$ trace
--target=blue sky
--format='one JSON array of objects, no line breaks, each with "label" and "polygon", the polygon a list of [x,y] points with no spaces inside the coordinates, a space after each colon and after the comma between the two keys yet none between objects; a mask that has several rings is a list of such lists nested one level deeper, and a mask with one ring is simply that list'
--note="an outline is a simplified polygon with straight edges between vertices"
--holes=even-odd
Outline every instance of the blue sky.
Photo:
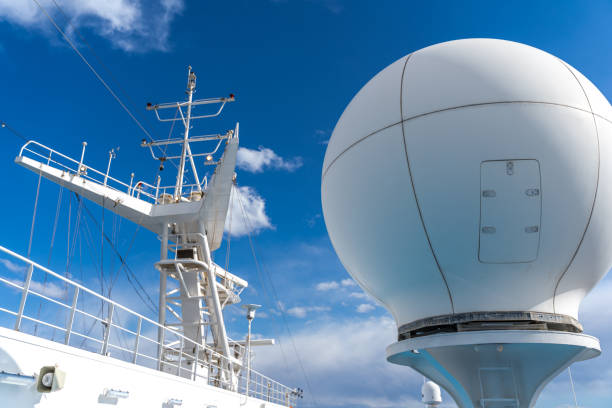
[{"label": "blue sky", "polygon": [[[335,0],[264,0],[211,2],[115,0],[89,4],[75,0],[58,0],[71,23],[47,0],[41,2],[76,41],[79,48],[155,137],[166,138],[170,129],[144,110],[144,103],[183,99],[187,64],[198,73],[198,97],[222,96],[234,92],[237,98],[220,118],[198,125],[203,132],[229,129],[240,120],[241,145],[255,152],[243,151],[243,164],[237,178],[260,229],[256,231],[258,252],[278,295],[257,274],[245,235],[233,237],[229,269],[251,283],[242,299],[265,305],[253,328],[259,336],[280,338],[281,346],[259,350],[255,365],[281,381],[306,389],[304,405],[338,407],[416,407],[421,378],[406,368],[389,365],[384,359],[384,347],[394,341],[395,329],[389,314],[355,287],[332,250],[321,215],[320,174],[326,143],[338,118],[354,94],[376,73],[407,53],[441,41],[471,37],[494,37],[527,43],[560,57],[588,76],[608,98],[612,93],[612,24],[612,3],[605,1],[426,2]],[[30,1],[0,0],[0,118],[20,133],[73,156],[79,156],[81,141],[88,141],[86,159],[90,165],[104,170],[109,148],[121,146],[111,174],[126,181],[133,170],[140,177],[153,179],[158,166],[139,145],[144,135]],[[612,358],[606,350],[612,345],[612,333],[607,323],[612,316],[607,300],[612,293],[612,278],[606,278],[585,301],[581,316],[586,332],[601,338],[604,354],[596,360],[577,364],[573,370],[578,401],[582,407],[609,406],[612,402]],[[12,163],[21,141],[4,129],[0,165],[6,217],[0,233],[0,243],[23,254],[27,249],[37,177]],[[117,245],[154,299],[158,276],[152,266],[159,256],[158,241],[149,231],[139,230],[130,249],[135,226],[122,222]],[[45,265],[47,261],[59,189],[48,182],[42,182],[32,257]],[[60,271],[65,266],[68,207],[74,222],[76,204],[64,192],[57,236],[50,264]],[[566,372],[545,389],[536,407],[559,408],[573,403]],[[89,286],[98,285],[84,238],[75,262]],[[145,313],[124,277],[120,277],[112,296]],[[247,326],[238,310],[227,311],[231,337],[243,337]],[[275,310],[276,296],[285,307],[292,338]],[[103,266],[107,274],[116,272],[118,262],[107,249]],[[294,353],[294,343],[316,398],[314,402]],[[105,213],[106,233],[113,232],[113,214]],[[100,242],[93,221],[88,219],[92,242]],[[100,221],[103,210],[90,203],[88,207]],[[222,248],[216,256],[221,264],[226,257]],[[75,26],[87,42],[76,36]]]}]

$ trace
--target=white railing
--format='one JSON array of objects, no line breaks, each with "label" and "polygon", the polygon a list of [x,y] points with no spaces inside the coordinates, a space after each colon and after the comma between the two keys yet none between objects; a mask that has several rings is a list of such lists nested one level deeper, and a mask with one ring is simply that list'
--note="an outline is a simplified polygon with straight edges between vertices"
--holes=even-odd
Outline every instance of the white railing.
[{"label": "white railing", "polygon": [[[0,253],[8,255],[10,259],[0,258],[0,262],[4,267],[0,271],[0,325],[63,343],[67,345],[94,352],[196,381],[285,406],[296,406],[298,392],[254,370],[248,371],[242,360],[247,357],[244,347],[234,341],[230,341],[234,355],[232,359],[223,356],[207,345],[194,342],[177,331],[160,324],[18,254],[0,246]],[[155,340],[160,330],[164,333],[161,341]],[[13,278],[20,274],[23,279]]]},{"label": "white railing", "polygon": [[[45,164],[115,190],[127,193],[129,195],[154,203],[169,203],[163,199],[167,196],[174,197],[175,186],[161,186],[161,176],[157,176],[156,185],[152,185],[143,181],[135,181],[133,172],[129,184],[114,178],[109,175],[111,162],[113,157],[109,156],[109,161],[106,174],[84,164],[84,157],[87,144],[83,142],[81,157],[80,162],[55,150],[35,141],[28,141],[22,147],[18,157],[28,157]],[[183,185],[182,190],[181,199],[190,200],[193,192],[206,191],[207,187],[207,179],[205,176],[201,184],[187,184]]]}]

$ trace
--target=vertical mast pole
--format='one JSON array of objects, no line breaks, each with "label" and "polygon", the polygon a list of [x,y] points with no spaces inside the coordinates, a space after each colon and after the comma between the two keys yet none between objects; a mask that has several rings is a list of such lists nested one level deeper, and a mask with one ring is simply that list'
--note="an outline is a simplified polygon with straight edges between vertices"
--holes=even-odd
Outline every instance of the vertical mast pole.
[{"label": "vertical mast pole", "polygon": [[184,125],[185,125],[184,139],[177,178],[177,182],[175,190],[175,200],[180,200],[182,193],[183,180],[184,176],[185,162],[187,151],[190,126],[193,93],[196,85],[196,77],[192,70],[191,66],[189,66],[188,82],[187,89],[188,98],[187,109],[187,113]]},{"label": "vertical mast pole", "polygon": [[248,326],[248,330],[246,346],[247,369],[246,384],[246,395],[248,399],[249,393],[250,384],[251,368],[251,332],[252,320],[253,320],[250,316],[250,312],[251,311],[247,312]]},{"label": "vertical mast pole", "polygon": [[[164,329],[166,321],[166,308],[167,276],[163,269],[160,273],[159,303],[159,312],[158,321],[160,326],[158,330],[158,341],[159,345],[158,356],[163,356],[164,333]],[[162,230],[160,256],[161,260],[167,260],[168,240],[168,225],[164,222]]]}]

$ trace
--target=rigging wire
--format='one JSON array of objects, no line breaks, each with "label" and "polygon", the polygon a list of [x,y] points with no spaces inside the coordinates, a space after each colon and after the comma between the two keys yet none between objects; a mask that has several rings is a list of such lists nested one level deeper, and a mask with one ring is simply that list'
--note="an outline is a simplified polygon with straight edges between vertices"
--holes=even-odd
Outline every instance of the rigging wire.
[{"label": "rigging wire", "polygon": [[[117,247],[119,243],[118,241],[119,233],[121,225],[121,218],[114,212],[113,223],[113,230],[112,234],[113,234],[112,238],[115,246]],[[111,260],[111,281],[108,296],[110,299],[111,297],[112,290],[117,279],[119,275],[121,269],[117,268],[115,271],[115,259],[114,256]]]},{"label": "rigging wire", "polygon": [[[104,258],[104,235],[105,213],[105,196],[102,196],[102,204],[101,208],[102,212],[101,220],[100,233],[100,278],[101,292],[104,296],[104,270],[103,266]],[[110,313],[110,305],[109,307],[109,315]]]},{"label": "rigging wire", "polygon": [[[94,249],[94,237],[85,219],[81,225],[85,227],[84,233],[80,236],[84,236],[89,249],[89,254],[95,269],[98,270],[98,259],[94,259],[97,252]],[[94,319],[86,331],[84,336],[89,336],[99,321]],[[127,349],[124,333],[120,330],[119,335],[119,340],[124,349]],[[99,316],[104,314],[104,301],[100,298],[100,304],[96,315]],[[101,285],[103,285],[104,276],[99,273],[99,278],[101,282]],[[114,317],[121,326],[122,324],[117,313]],[[85,344],[87,337],[84,337],[81,343],[81,347]],[[113,287],[111,282],[109,285],[109,291]],[[103,326],[101,330],[105,330]],[[101,266],[101,259],[100,264]]]},{"label": "rigging wire", "polygon": [[29,259],[30,257],[32,244],[33,240],[33,236],[35,225],[39,196],[40,188],[42,176],[42,171],[40,171],[39,174],[37,187],[36,192],[36,196],[35,201],[32,218],[30,234],[27,252],[27,258]]},{"label": "rigging wire", "polygon": [[85,57],[79,50],[46,10],[39,2],[38,0],[33,0],[34,2],[70,46],[78,55],[107,90],[138,126],[150,140],[154,140],[151,135],[134,115],[126,105],[88,61]]},{"label": "rigging wire", "polygon": [[[56,206],[56,210],[55,217],[53,225],[51,241],[50,246],[47,263],[47,267],[50,267],[50,263],[57,229],[62,199],[63,191],[63,185],[60,185],[60,188],[58,196],[58,200]],[[39,303],[36,318],[38,320],[40,320],[40,315],[42,307],[42,299],[39,299]],[[42,284],[43,287],[46,287],[48,279],[48,274],[45,274]],[[36,323],[34,329],[34,334],[36,337],[38,330],[38,323]]]},{"label": "rigging wire", "polygon": [[79,236],[81,220],[82,216],[83,203],[79,201],[78,204],[76,218],[73,235],[72,236],[72,241],[68,240],[69,244],[67,259],[65,274],[68,275],[70,269],[72,264],[73,256],[74,258],[75,247],[77,240]]},{"label": "rigging wire", "polygon": [[573,396],[575,407],[576,408],[578,408],[577,398],[576,396],[573,379],[571,372],[571,368],[569,367],[568,366],[568,371],[571,387],[571,389]]},{"label": "rigging wire", "polygon": [[[127,106],[102,77],[93,67],[59,26],[51,16],[42,6],[37,0],[33,0],[70,46],[90,69],[97,78],[114,98],[149,139],[151,141],[155,141],[152,136],[130,110]],[[80,40],[84,43],[100,65],[109,75],[113,81],[119,88],[132,105],[136,105],[124,88],[111,71],[94,50],[89,43],[80,32],[69,17],[59,5],[56,0],[52,0],[55,6],[67,21],[67,25],[77,34]],[[165,157],[165,150],[162,150],[159,146],[155,146]],[[171,160],[169,161],[178,169],[178,165]],[[174,120],[171,125],[174,126]]]},{"label": "rigging wire", "polygon": [[[107,234],[103,232],[104,239],[111,247],[121,262],[121,266],[126,273],[127,279],[143,302],[153,313],[158,313],[158,308],[131,269],[127,264],[125,259],[119,252],[110,239]],[[80,196],[75,193],[77,199],[82,205],[86,213],[92,220],[99,229],[100,225],[91,212],[83,202]],[[145,295],[143,299],[141,292]]]},{"label": "rigging wire", "polygon": [[[262,288],[271,305],[277,305],[272,299],[267,289],[264,281],[263,274],[260,267],[259,262],[256,256],[254,248],[251,241],[250,230],[250,223],[247,216],[241,201],[239,201],[239,205],[242,211],[243,221],[248,225],[246,229],[249,240],[251,252],[253,257],[258,277]],[[290,372],[289,367],[283,345],[279,334],[278,336],[279,344],[281,350],[281,354],[286,368],[288,372]],[[234,181],[234,183],[232,186],[232,190],[238,197],[240,193],[239,193]],[[230,226],[231,229],[231,223]]]},{"label": "rigging wire", "polygon": [[54,246],[55,238],[58,225],[62,199],[64,187],[60,184],[60,190],[58,196],[58,201],[56,205],[56,210],[52,233],[51,241],[50,246],[47,263],[47,266],[49,266],[51,261],[52,253]]},{"label": "rigging wire", "polygon": [[[104,264],[104,229],[106,208],[105,207],[105,198],[103,195],[102,202],[102,212],[100,232],[100,283],[102,296],[105,291],[104,285],[105,281]],[[112,290],[112,285],[115,283],[112,279],[112,271],[107,283],[108,289],[108,296],[110,299],[110,294]],[[123,331],[119,331],[119,341],[125,350],[126,348],[125,339]],[[122,324],[118,314],[115,314],[114,318],[116,319],[120,326],[122,326]],[[104,314],[104,300],[101,299],[101,313]],[[107,311],[109,318],[111,313],[110,304],[107,304]],[[114,246],[114,228],[113,231],[113,235],[109,242]],[[125,353],[123,349],[121,353]]]},{"label": "rigging wire", "polygon": [[[284,311],[284,308],[279,300],[277,291],[271,278],[264,265],[257,260],[255,239],[251,234],[251,225],[248,215],[245,210],[239,193],[236,193],[244,219],[246,226],[247,234],[253,257],[261,280],[261,271],[263,271],[265,276],[267,276],[273,295],[276,300],[279,311],[293,347],[296,357],[305,380],[307,388],[311,395],[313,405],[319,406],[318,402],[312,389],[311,383],[305,369],[301,358],[298,351]],[[269,297],[266,287],[262,279],[262,286],[268,297]]]},{"label": "rigging wire", "polygon": [[232,248],[230,247],[232,232],[232,209],[235,196],[233,185],[230,191],[230,199],[229,208],[228,212],[229,220],[227,236],[226,240],[227,240],[226,248],[225,271],[229,271],[230,249]]},{"label": "rigging wire", "polygon": [[24,141],[28,142],[28,139],[19,132],[17,131],[6,123],[7,122],[1,121],[0,123],[0,127],[9,130],[10,132]]}]

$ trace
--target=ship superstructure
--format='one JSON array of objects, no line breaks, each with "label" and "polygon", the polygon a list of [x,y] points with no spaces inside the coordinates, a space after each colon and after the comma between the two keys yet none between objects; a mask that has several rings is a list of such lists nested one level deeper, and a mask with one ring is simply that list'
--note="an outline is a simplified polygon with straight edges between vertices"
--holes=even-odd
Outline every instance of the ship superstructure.
[{"label": "ship superstructure", "polygon": [[[176,181],[171,185],[164,185],[158,172],[154,184],[132,178],[127,184],[109,175],[115,152],[110,151],[106,172],[97,171],[85,163],[87,143],[83,142],[80,159],[73,159],[35,141],[29,141],[21,149],[14,162],[156,234],[161,242],[160,259],[154,266],[160,275],[158,322],[153,321],[74,281],[4,247],[0,250],[24,271],[24,282],[0,275],[0,283],[10,288],[15,298],[2,304],[0,310],[5,316],[0,336],[0,401],[11,401],[13,407],[47,406],[51,407],[120,405],[135,407],[155,406],[174,407],[294,406],[301,391],[283,385],[250,369],[250,345],[273,344],[272,340],[234,341],[228,337],[223,316],[224,307],[240,302],[240,293],[248,286],[247,282],[213,262],[211,252],[220,247],[234,183],[239,126],[219,134],[191,135],[194,120],[219,116],[227,104],[234,101],[234,96],[194,100],[196,75],[189,66],[186,101],[146,105],[160,121],[179,123],[185,128],[181,138],[162,140],[143,140],[141,145],[159,162],[160,170],[170,163],[176,167]],[[52,323],[28,312],[32,302],[49,304],[60,309],[63,317]],[[55,342],[23,332],[24,321],[59,332]],[[90,332],[79,331],[75,322],[84,318],[103,328],[98,339]],[[64,289],[62,296],[51,296],[40,283],[50,280],[59,281]],[[215,167],[211,179],[198,173],[198,161]],[[101,305],[102,316],[91,313],[87,307],[92,304]],[[198,113],[200,107],[213,107],[212,113]],[[167,110],[175,110],[175,117],[163,115]],[[191,183],[186,182],[185,171],[190,171]],[[208,151],[195,147],[209,145]]]}]

